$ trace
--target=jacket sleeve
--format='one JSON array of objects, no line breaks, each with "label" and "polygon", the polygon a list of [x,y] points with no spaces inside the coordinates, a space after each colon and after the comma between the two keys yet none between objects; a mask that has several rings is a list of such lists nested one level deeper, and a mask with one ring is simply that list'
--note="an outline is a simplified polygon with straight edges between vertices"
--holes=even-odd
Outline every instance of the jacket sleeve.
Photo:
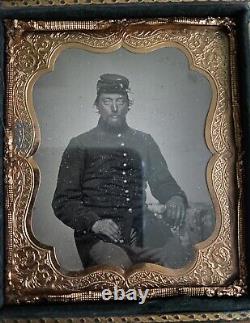
[{"label": "jacket sleeve", "polygon": [[57,185],[52,203],[52,206],[55,214],[61,221],[75,230],[84,231],[90,231],[93,225],[99,218],[97,214],[90,208],[84,206],[81,185],[81,180],[84,175],[85,159],[85,154],[84,149],[80,148],[79,147],[77,139],[73,138],[66,149],[63,154],[58,176]]},{"label": "jacket sleeve", "polygon": [[187,206],[187,199],[185,193],[181,189],[174,179],[169,171],[167,164],[158,146],[151,136],[148,134],[148,146],[147,159],[148,168],[147,173],[149,186],[152,194],[161,204],[165,204],[170,198],[177,195],[182,197]]}]

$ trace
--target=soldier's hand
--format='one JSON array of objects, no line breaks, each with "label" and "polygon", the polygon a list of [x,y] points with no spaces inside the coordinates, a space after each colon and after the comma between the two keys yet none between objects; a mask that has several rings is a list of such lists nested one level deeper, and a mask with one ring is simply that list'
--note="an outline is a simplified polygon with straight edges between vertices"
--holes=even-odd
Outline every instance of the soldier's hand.
[{"label": "soldier's hand", "polygon": [[160,214],[164,213],[164,212],[166,209],[166,205],[162,204],[157,204],[153,203],[155,204],[148,204],[148,210],[152,212],[156,215],[160,215]]},{"label": "soldier's hand", "polygon": [[113,220],[109,219],[102,219],[104,220],[100,220],[96,221],[92,227],[92,231],[97,234],[103,234],[105,235],[115,242],[116,242],[121,238],[121,234],[119,228],[115,222]]},{"label": "soldier's hand", "polygon": [[166,208],[167,218],[173,223],[174,227],[182,226],[183,223],[185,218],[186,213],[186,209],[183,197],[179,196],[172,196],[174,197],[170,198],[166,204]]}]

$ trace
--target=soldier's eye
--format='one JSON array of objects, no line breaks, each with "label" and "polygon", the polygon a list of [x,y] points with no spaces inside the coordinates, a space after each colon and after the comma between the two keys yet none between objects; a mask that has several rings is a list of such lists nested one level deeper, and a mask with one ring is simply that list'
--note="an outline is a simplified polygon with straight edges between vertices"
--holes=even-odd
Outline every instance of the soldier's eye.
[{"label": "soldier's eye", "polygon": [[116,103],[117,101],[117,104],[122,105],[126,102],[125,101],[122,97],[121,99],[117,99]]},{"label": "soldier's eye", "polygon": [[110,105],[112,102],[113,101],[109,99],[105,99],[104,101],[103,99],[103,104],[108,105]]}]

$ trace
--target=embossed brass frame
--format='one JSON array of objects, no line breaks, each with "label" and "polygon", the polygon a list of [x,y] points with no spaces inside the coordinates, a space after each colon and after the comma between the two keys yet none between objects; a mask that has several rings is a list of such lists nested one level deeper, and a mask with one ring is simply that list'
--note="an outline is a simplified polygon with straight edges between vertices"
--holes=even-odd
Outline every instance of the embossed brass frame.
[{"label": "embossed brass frame", "polygon": [[[229,19],[208,18],[202,19],[171,18],[154,20],[90,21],[81,22],[53,21],[6,21],[8,42],[7,55],[6,145],[5,158],[6,185],[7,239],[6,299],[8,303],[37,302],[42,299],[60,301],[100,300],[102,288],[111,288],[115,285],[121,288],[149,288],[149,297],[163,297],[181,294],[214,296],[219,295],[240,296],[246,292],[245,281],[246,277],[243,238],[241,134],[239,120],[238,88],[235,61],[235,35],[234,22]],[[42,244],[34,237],[31,228],[32,207],[39,183],[40,173],[33,157],[40,141],[39,127],[35,114],[32,98],[33,85],[41,74],[52,70],[56,59],[64,48],[77,47],[93,52],[108,53],[123,47],[135,53],[143,53],[170,46],[179,47],[189,59],[190,67],[204,74],[210,82],[213,92],[213,97],[207,118],[205,130],[206,141],[212,155],[207,168],[207,181],[216,212],[216,227],[210,239],[196,245],[196,256],[194,262],[181,269],[175,270],[151,264],[136,266],[125,272],[121,269],[106,266],[90,268],[82,272],[66,272],[57,262],[53,248]]]},{"label": "embossed brass frame", "polygon": [[[140,323],[153,322],[162,323],[195,322],[229,322],[227,321],[235,322],[239,321],[249,323],[250,313],[246,312],[236,311],[238,312],[219,312],[197,313],[180,313],[172,314],[152,315],[130,316],[123,316],[101,317],[91,317],[77,318],[73,317],[67,318],[48,318],[44,317],[42,320],[43,323],[68,323],[70,319],[70,323],[127,323],[136,322]],[[20,320],[15,320],[16,323],[40,323],[42,319],[22,319]],[[5,319],[2,323],[11,323],[14,321],[9,319]]]},{"label": "embossed brass frame", "polygon": [[[136,0],[36,0],[34,3],[34,0],[2,0],[3,6],[7,8],[24,7],[28,7],[51,6],[63,6],[68,5],[72,6],[76,5],[101,4],[114,4],[112,5],[119,3],[137,3],[140,1]],[[203,2],[203,0],[161,0],[162,3],[174,2],[178,3],[185,2],[195,2],[193,1],[200,2],[198,1]],[[234,0],[234,2],[242,3],[246,3],[249,1],[247,0]],[[152,3],[156,0],[143,0],[144,3]],[[216,4],[217,3],[221,0],[208,0]],[[226,2],[228,0],[222,0],[222,1]]]}]

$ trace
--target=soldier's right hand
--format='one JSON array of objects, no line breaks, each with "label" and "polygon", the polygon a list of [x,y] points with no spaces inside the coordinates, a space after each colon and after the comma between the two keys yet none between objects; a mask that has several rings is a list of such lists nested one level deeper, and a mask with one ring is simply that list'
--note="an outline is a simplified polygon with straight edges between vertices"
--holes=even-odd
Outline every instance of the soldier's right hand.
[{"label": "soldier's right hand", "polygon": [[121,238],[121,234],[119,228],[115,222],[113,220],[109,219],[102,219],[104,220],[100,220],[96,221],[92,227],[92,231],[97,234],[103,234],[105,235],[115,242],[116,242]]}]

